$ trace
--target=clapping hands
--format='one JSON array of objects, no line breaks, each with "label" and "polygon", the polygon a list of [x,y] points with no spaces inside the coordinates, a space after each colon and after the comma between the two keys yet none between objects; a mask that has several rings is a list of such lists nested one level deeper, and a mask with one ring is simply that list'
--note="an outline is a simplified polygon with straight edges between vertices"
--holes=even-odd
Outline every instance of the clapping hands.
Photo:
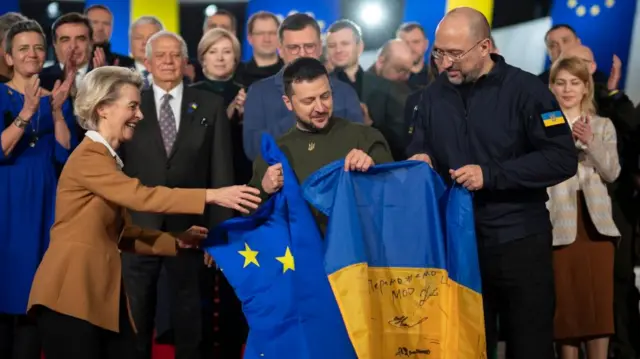
[{"label": "clapping hands", "polygon": [[29,80],[25,86],[24,93],[24,103],[21,115],[23,119],[28,121],[36,112],[39,108],[42,90],[40,86],[40,80],[38,75],[35,75]]}]

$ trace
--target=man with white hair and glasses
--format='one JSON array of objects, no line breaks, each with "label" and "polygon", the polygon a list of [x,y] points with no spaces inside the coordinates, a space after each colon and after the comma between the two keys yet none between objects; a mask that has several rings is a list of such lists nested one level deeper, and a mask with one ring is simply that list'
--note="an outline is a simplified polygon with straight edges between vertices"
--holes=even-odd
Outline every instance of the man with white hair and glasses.
[{"label": "man with white hair and glasses", "polygon": [[[151,87],[142,91],[140,107],[145,119],[138,123],[133,139],[121,147],[125,173],[140,180],[143,185],[189,188],[217,188],[234,184],[229,124],[221,98],[184,85],[184,69],[187,59],[187,45],[179,35],[166,31],[158,31],[146,41],[144,66],[154,78]],[[202,303],[213,303],[212,274],[204,264],[202,251],[194,249],[180,249],[176,257],[168,258],[123,253],[123,274],[137,331],[137,347],[140,358],[151,358],[151,348],[154,326],[158,279],[162,268],[166,269],[171,307],[171,320],[177,359],[209,357],[205,351],[213,349],[210,338],[213,327],[211,307]],[[203,216],[165,215],[132,212],[133,223],[151,228],[174,232],[197,224],[208,228],[232,216],[232,211],[209,207]]]}]

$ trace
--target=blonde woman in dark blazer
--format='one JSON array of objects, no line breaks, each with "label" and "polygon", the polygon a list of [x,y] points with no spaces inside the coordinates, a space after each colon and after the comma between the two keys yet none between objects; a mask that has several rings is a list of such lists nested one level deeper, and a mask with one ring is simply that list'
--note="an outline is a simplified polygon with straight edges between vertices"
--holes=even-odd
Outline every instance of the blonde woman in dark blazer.
[{"label": "blonde woman in dark blazer", "polygon": [[549,197],[548,207],[553,228],[554,264],[556,291],[555,337],[558,342],[562,359],[577,359],[580,345],[585,341],[589,359],[607,359],[609,336],[614,333],[613,305],[613,274],[614,244],[620,234],[612,218],[611,202],[606,185],[616,180],[620,172],[615,129],[611,121],[596,115],[593,103],[594,84],[586,64],[579,57],[560,58],[552,67],[550,74],[550,86],[557,99],[572,130],[579,153],[579,162],[577,174],[568,180],[548,189]]},{"label": "blonde woman in dark blazer", "polygon": [[123,164],[116,152],[120,144],[132,138],[136,125],[142,118],[139,107],[142,82],[141,76],[128,69],[117,67],[103,67],[88,73],[80,87],[75,102],[75,112],[82,127],[88,130],[84,140],[69,158],[60,178],[57,195],[55,221],[51,231],[51,243],[35,276],[29,302],[29,310],[37,315],[42,336],[44,353],[47,359],[101,358],[130,358],[134,356],[133,326],[127,313],[127,302],[122,289],[120,250],[153,255],[176,255],[176,246],[192,246],[206,234],[206,229],[194,227],[182,234],[171,234],[132,226],[126,208],[143,212],[186,214],[202,214],[206,204],[213,204],[245,212],[256,207],[259,202],[258,191],[246,186],[235,186],[217,189],[171,189],[164,187],[147,188],[138,181],[127,176],[121,170]]}]

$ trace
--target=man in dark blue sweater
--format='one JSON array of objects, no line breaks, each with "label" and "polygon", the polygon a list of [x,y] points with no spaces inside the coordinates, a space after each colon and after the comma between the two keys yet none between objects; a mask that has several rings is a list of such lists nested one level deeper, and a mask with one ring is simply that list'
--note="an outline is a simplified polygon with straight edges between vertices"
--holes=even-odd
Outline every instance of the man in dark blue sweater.
[{"label": "man in dark blue sweater", "polygon": [[569,127],[553,96],[541,81],[534,76],[507,64],[501,56],[492,53],[489,24],[484,16],[475,10],[462,7],[448,13],[437,28],[433,54],[440,75],[423,92],[415,123],[413,140],[408,149],[410,159],[427,161],[446,181],[459,184],[474,192],[474,204],[485,316],[488,357],[494,357],[497,340],[497,317],[506,326],[507,346],[514,359],[553,359],[553,322],[555,307],[551,225],[545,204],[548,199],[546,189],[573,176],[577,170],[577,154]]}]

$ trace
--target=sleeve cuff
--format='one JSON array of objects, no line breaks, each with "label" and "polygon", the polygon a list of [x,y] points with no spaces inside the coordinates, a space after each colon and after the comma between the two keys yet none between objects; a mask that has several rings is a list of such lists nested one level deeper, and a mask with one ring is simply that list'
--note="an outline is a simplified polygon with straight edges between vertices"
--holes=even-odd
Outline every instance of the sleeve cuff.
[{"label": "sleeve cuff", "polygon": [[486,165],[480,165],[481,171],[482,171],[483,181],[483,189],[493,189],[494,185],[492,178],[493,178],[492,168],[490,166]]}]

